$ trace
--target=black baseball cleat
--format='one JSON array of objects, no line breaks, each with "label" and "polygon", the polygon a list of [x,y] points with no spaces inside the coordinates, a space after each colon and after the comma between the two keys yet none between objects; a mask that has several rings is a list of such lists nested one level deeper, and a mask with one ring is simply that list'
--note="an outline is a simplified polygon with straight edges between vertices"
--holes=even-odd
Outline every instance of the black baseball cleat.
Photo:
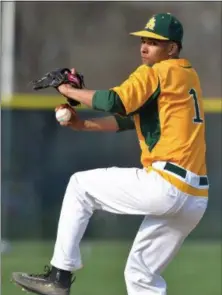
[{"label": "black baseball cleat", "polygon": [[42,274],[29,274],[25,273],[17,272],[12,273],[12,281],[23,288],[26,291],[41,295],[70,295],[70,290],[71,286],[75,279],[71,272],[58,269],[53,267],[45,266],[44,273]]}]

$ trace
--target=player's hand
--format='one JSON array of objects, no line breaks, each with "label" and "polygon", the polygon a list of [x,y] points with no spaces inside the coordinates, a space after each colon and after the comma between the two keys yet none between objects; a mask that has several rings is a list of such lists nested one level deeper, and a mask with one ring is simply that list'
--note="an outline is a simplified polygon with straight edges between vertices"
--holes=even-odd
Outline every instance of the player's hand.
[{"label": "player's hand", "polygon": [[55,113],[60,109],[61,109],[65,108],[70,110],[71,114],[72,114],[70,120],[66,122],[65,121],[57,122],[62,126],[66,126],[70,127],[77,128],[77,127],[80,123],[80,121],[74,108],[72,107],[68,104],[62,104],[58,106],[55,109]]},{"label": "player's hand", "polygon": [[61,85],[57,87],[57,89],[60,93],[62,95],[66,97],[69,97],[69,94],[73,87],[69,84],[61,84]]},{"label": "player's hand", "polygon": [[[69,93],[71,89],[72,91],[73,87],[69,84],[61,84],[61,85],[57,87],[57,89],[63,96],[68,97],[69,97]],[[77,72],[73,67],[71,70],[71,74],[75,75]]]}]

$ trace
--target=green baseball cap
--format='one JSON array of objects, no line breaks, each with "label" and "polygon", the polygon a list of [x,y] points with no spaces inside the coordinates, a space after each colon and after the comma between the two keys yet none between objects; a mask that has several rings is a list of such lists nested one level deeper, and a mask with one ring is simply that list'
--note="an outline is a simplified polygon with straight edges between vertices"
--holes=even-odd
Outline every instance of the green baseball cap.
[{"label": "green baseball cap", "polygon": [[152,16],[147,23],[144,29],[140,31],[131,33],[129,34],[132,35],[142,37],[151,38],[161,40],[169,40],[178,42],[182,42],[183,36],[183,27],[181,23],[176,17],[169,13],[161,13]]}]

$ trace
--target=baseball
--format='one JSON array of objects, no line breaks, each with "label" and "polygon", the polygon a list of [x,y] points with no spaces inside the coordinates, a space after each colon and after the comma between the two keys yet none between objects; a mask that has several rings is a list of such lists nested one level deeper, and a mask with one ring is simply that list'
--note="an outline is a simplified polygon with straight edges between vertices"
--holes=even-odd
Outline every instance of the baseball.
[{"label": "baseball", "polygon": [[66,108],[61,108],[63,109],[59,109],[56,113],[56,118],[58,122],[66,122],[70,120],[72,114],[70,110]]}]

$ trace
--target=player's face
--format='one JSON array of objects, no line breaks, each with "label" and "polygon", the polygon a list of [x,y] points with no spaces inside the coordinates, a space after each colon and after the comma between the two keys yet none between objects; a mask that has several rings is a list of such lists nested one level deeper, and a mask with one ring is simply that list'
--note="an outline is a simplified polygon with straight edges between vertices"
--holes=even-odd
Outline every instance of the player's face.
[{"label": "player's face", "polygon": [[165,41],[147,38],[141,38],[141,47],[140,49],[142,62],[143,64],[147,64],[151,66],[154,64],[163,60],[169,59],[169,49],[170,43],[169,41]]}]

